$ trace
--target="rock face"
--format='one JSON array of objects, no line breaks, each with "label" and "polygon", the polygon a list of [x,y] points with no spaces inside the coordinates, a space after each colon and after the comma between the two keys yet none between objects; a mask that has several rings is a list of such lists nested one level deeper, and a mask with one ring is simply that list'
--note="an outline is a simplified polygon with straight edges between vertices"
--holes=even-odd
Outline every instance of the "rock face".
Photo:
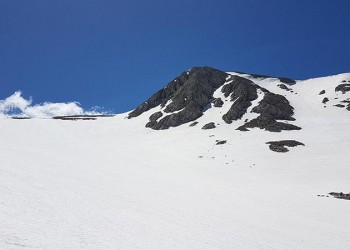
[{"label": "rock face", "polygon": [[171,82],[164,88],[160,90],[146,101],[129,114],[128,118],[132,118],[138,116],[144,112],[149,110],[159,105],[163,107],[168,103],[168,104],[164,110],[165,113],[171,113],[160,120],[150,120],[148,127],[158,130],[161,129],[166,129],[170,127],[175,127],[191,121],[193,121],[202,116],[205,108],[211,101],[214,91],[224,83],[228,74],[224,72],[208,67],[193,67],[190,71],[182,73],[182,74]]},{"label": "rock face", "polygon": [[276,121],[279,120],[287,120],[292,121],[296,120],[292,117],[294,113],[293,108],[289,103],[287,99],[283,96],[272,93],[264,90],[266,92],[262,101],[260,101],[259,105],[253,108],[252,112],[260,114],[257,118],[251,120],[237,129],[242,131],[246,131],[250,128],[256,128],[264,129],[271,132],[280,132],[283,130],[300,130],[301,128],[297,126],[290,124]]},{"label": "rock face", "polygon": [[349,91],[350,91],[350,84],[342,84],[338,85],[335,89],[335,91],[341,91],[342,93],[343,94]]},{"label": "rock face", "polygon": [[236,76],[231,77],[232,82],[223,86],[222,91],[226,97],[230,96],[231,101],[235,101],[227,113],[223,115],[222,119],[229,124],[234,120],[241,119],[243,115],[247,112],[247,110],[251,105],[253,100],[257,99],[258,95],[257,94],[257,89],[260,87],[248,79],[242,77]]},{"label": "rock face", "polygon": [[[258,128],[273,132],[279,132],[283,130],[298,130],[302,128],[288,123],[285,121],[295,121],[293,117],[294,113],[293,108],[285,97],[271,92],[255,83],[249,79],[260,78],[269,78],[268,76],[256,75],[248,75],[248,78],[233,74],[229,74],[209,67],[195,67],[190,70],[183,73],[172,81],[165,87],[157,92],[128,115],[129,119],[140,115],[156,107],[158,108],[154,113],[149,116],[149,121],[145,126],[157,130],[161,130],[182,125],[189,122],[197,122],[190,125],[193,126],[198,123],[197,119],[203,115],[207,110],[213,107],[218,108],[218,114],[222,112],[222,120],[229,124],[242,118],[250,110],[249,112],[258,114],[258,117],[251,120],[246,120],[244,125],[240,126],[238,130],[245,131],[249,131],[249,128]],[[284,84],[292,85],[296,81],[286,78],[278,78],[283,84],[278,84],[279,87],[288,91],[293,91]],[[221,97],[213,96],[214,92],[221,87]],[[260,95],[261,100],[252,107],[253,102],[257,100]],[[204,129],[213,126],[206,124]],[[220,110],[225,104],[225,108],[223,112]]]},{"label": "rock face", "polygon": [[265,143],[270,145],[269,146],[270,150],[277,152],[287,152],[289,151],[287,147],[291,147],[300,146],[298,145],[306,146],[302,143],[294,140],[282,140],[280,141],[272,141]]}]

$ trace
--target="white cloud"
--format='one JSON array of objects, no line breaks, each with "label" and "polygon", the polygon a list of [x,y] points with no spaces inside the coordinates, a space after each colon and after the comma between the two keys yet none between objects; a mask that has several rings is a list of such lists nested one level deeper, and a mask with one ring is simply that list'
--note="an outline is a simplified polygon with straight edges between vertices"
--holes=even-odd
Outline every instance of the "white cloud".
[{"label": "white cloud", "polygon": [[26,99],[22,97],[21,91],[17,91],[12,95],[3,100],[0,100],[0,117],[17,116],[22,116],[40,118],[50,118],[56,116],[82,115],[85,114],[101,114],[96,107],[91,111],[86,111],[82,108],[78,102],[58,103],[53,103],[47,102],[40,104],[32,105],[32,99]]}]

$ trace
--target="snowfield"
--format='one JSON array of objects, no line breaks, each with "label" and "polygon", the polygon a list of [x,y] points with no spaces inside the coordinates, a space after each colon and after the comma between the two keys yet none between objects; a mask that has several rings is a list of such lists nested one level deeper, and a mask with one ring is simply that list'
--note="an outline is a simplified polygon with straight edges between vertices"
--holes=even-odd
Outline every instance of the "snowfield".
[{"label": "snowfield", "polygon": [[[220,117],[230,106],[210,107],[193,128],[186,124],[179,127],[156,131],[145,127],[152,110],[132,119],[126,119],[127,113],[88,121],[69,121],[49,119],[16,120],[8,118],[0,119],[0,249],[350,249],[350,201],[318,196],[333,192],[350,192],[350,110],[333,106],[343,99],[350,98],[350,93],[335,92],[334,88],[344,79],[350,80],[350,73],[335,76],[299,81],[291,87],[294,93],[276,87],[280,82],[275,79],[253,79],[261,86],[278,94],[285,95],[295,109],[293,124],[300,126],[303,130],[275,133],[256,129],[246,132],[235,130],[245,119],[257,116],[248,112],[241,120],[227,125]],[[295,139],[306,145],[292,148],[286,153],[277,153],[270,150],[266,141]],[[214,121],[218,124],[216,129],[202,130],[202,125]],[[227,140],[226,144],[216,146],[216,140]],[[325,96],[331,100],[325,105],[321,102]],[[318,95],[321,90],[327,91],[324,95]]]}]

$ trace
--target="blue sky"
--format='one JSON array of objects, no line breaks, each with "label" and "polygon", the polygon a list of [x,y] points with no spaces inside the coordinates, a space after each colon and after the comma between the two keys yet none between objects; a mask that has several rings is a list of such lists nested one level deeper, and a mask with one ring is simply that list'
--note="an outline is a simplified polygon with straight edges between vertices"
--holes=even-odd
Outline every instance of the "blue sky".
[{"label": "blue sky", "polygon": [[241,71],[302,79],[339,73],[350,72],[350,0],[306,0],[302,1],[280,0],[201,1],[179,0],[175,1],[157,0],[142,1],[94,0],[0,0],[0,100],[5,98],[20,89],[25,97],[32,96],[36,104],[46,101],[56,102],[79,101],[83,107],[102,106],[107,110],[117,113],[128,111],[136,106],[183,71],[193,66],[211,66],[227,71]]}]

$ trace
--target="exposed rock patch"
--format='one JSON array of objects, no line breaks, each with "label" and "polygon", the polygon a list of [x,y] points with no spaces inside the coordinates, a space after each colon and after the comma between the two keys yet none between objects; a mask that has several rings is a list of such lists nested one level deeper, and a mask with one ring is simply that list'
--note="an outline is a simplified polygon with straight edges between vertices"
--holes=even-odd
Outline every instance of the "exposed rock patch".
[{"label": "exposed rock patch", "polygon": [[73,121],[80,120],[96,120],[97,118],[108,117],[112,117],[115,115],[74,115],[72,116],[58,116],[52,117],[52,119],[65,120],[69,120]]},{"label": "exposed rock patch", "polygon": [[11,119],[23,120],[27,119],[31,119],[31,117],[18,117],[14,116],[16,117],[11,117]]},{"label": "exposed rock patch", "polygon": [[287,152],[289,151],[287,147],[291,147],[300,146],[298,145],[306,146],[302,143],[294,140],[282,140],[280,141],[272,141],[265,143],[270,145],[269,146],[270,150],[277,152]]},{"label": "exposed rock patch", "polygon": [[222,141],[218,140],[216,141],[216,145],[222,145],[227,143],[227,141],[225,140],[220,140]]},{"label": "exposed rock patch", "polygon": [[322,103],[324,104],[328,102],[329,100],[326,96],[324,99],[323,97]]},{"label": "exposed rock patch", "polygon": [[347,104],[346,110],[347,109],[349,112],[350,110],[350,98],[347,99],[340,102],[343,103]]},{"label": "exposed rock patch", "polygon": [[194,122],[192,123],[188,126],[192,127],[197,125],[198,123],[199,122]]},{"label": "exposed rock patch", "polygon": [[238,130],[245,131],[249,128],[253,128],[257,127],[272,132],[280,132],[283,130],[300,130],[301,128],[297,126],[290,124],[282,122],[278,122],[277,120],[286,120],[293,121],[296,119],[292,117],[294,113],[293,108],[289,103],[287,99],[283,96],[275,94],[270,92],[266,92],[263,99],[259,103],[259,105],[253,108],[252,111],[253,112],[260,114],[257,118],[251,120],[238,128]]},{"label": "exposed rock patch", "polygon": [[237,130],[244,131],[249,131],[248,128],[257,128],[264,129],[271,132],[280,132],[283,130],[300,130],[301,128],[292,124],[285,123],[276,121],[273,117],[272,117],[268,115],[263,116],[261,115],[256,118],[252,120],[237,128]]},{"label": "exposed rock patch", "polygon": [[277,86],[282,89],[288,91],[292,91],[292,89],[287,87],[285,84],[278,84]]},{"label": "exposed rock patch", "polygon": [[224,103],[221,98],[215,98],[212,103],[213,103],[214,107],[222,107],[222,106]]},{"label": "exposed rock patch", "polygon": [[345,194],[341,192],[340,193],[334,192],[328,193],[334,197],[334,198],[341,199],[350,200],[350,193],[346,194]]},{"label": "exposed rock patch", "polygon": [[296,120],[291,116],[294,114],[293,108],[289,103],[289,102],[284,96],[276,94],[270,92],[266,92],[268,93],[265,93],[264,98],[259,103],[259,105],[253,108],[252,111],[253,112],[261,114],[263,116],[270,116],[277,120],[288,120],[292,121]]},{"label": "exposed rock patch", "polygon": [[207,130],[208,129],[212,129],[216,128],[215,123],[213,122],[209,122],[211,123],[205,124],[202,128],[202,129]]},{"label": "exposed rock patch", "polygon": [[278,77],[279,80],[283,83],[285,83],[289,85],[293,85],[297,82],[295,80],[288,78],[282,77]]},{"label": "exposed rock patch", "polygon": [[321,90],[323,91],[320,91],[319,95],[322,95],[326,93],[325,90]]},{"label": "exposed rock patch", "polygon": [[237,76],[232,76],[230,83],[223,86],[222,91],[225,97],[230,96],[231,101],[235,101],[234,102],[231,107],[227,113],[223,115],[222,119],[228,124],[232,123],[233,120],[237,120],[242,118],[245,113],[246,113],[248,108],[252,105],[252,101],[258,98],[257,89],[260,87],[253,82],[245,78]]},{"label": "exposed rock patch", "polygon": [[149,118],[150,121],[155,121],[159,119],[159,118],[163,116],[163,114],[160,110],[159,112],[157,112],[151,115]]},{"label": "exposed rock patch", "polygon": [[171,102],[165,107],[164,112],[167,113],[178,111],[177,113],[167,115],[158,121],[152,121],[152,123],[148,123],[148,127],[158,130],[161,129],[166,129],[170,127],[175,127],[191,121],[193,121],[202,116],[205,109],[210,103],[214,92],[217,88],[224,84],[228,75],[227,73],[208,67],[194,67],[189,72],[185,72],[171,82],[164,88],[159,91],[129,114],[128,118],[136,117],[146,111],[159,105],[163,107],[171,100]]},{"label": "exposed rock patch", "polygon": [[338,85],[335,89],[336,93],[337,91],[341,91],[342,93],[343,94],[349,91],[350,91],[350,84],[342,84]]},{"label": "exposed rock patch", "polygon": [[[289,130],[300,129],[300,127],[279,121],[277,120],[285,120],[294,121],[293,114],[293,108],[284,96],[272,93],[246,78],[235,75],[228,75],[227,73],[208,67],[196,67],[182,74],[171,82],[164,88],[160,90],[146,101],[129,114],[128,118],[135,117],[155,107],[160,106],[163,111],[154,113],[149,117],[149,121],[146,126],[156,130],[161,129],[166,129],[170,127],[175,127],[195,120],[202,116],[205,111],[212,106],[217,107],[222,107],[224,103],[221,98],[213,98],[213,94],[218,88],[222,86],[221,91],[227,99],[228,97],[232,103],[230,109],[221,117],[225,122],[229,124],[236,120],[241,119],[251,106],[253,101],[257,99],[259,91],[264,97],[257,106],[253,107],[251,112],[259,114],[259,117],[246,123],[238,129],[246,132],[250,128],[256,127],[270,131],[277,132],[284,130]],[[289,85],[295,81],[287,78],[277,78]],[[279,84],[280,87],[289,91],[293,91],[284,84]],[[259,75],[251,75],[255,78]],[[225,81],[229,81],[228,83],[224,85]]]}]

